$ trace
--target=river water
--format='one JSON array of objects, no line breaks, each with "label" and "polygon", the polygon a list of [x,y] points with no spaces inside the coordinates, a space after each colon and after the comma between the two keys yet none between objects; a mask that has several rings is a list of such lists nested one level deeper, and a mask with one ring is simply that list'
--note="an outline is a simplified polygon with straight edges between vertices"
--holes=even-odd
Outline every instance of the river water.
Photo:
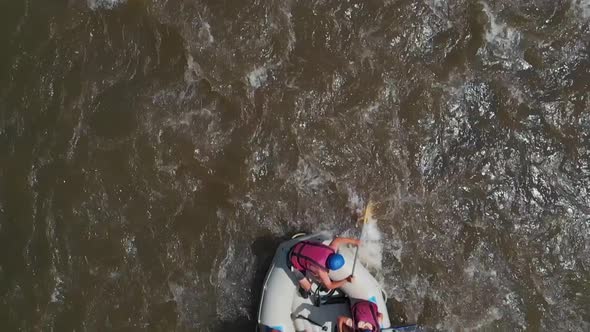
[{"label": "river water", "polygon": [[160,0],[0,0],[0,326],[2,331],[103,331],[108,330],[253,331],[262,279],[278,242],[295,232],[328,230],[338,234],[360,234],[354,219],[369,200],[375,202],[383,256],[376,273],[390,297],[391,315],[395,322],[418,322],[428,330],[451,331],[590,331],[590,2],[586,0],[363,0],[322,1]]}]

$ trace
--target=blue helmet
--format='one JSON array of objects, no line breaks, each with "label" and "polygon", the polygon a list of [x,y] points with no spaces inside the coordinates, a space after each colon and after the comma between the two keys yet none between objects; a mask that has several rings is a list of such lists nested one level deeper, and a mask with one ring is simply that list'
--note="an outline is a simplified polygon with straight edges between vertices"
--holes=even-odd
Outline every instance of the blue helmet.
[{"label": "blue helmet", "polygon": [[344,257],[340,254],[336,253],[333,253],[328,257],[327,261],[327,265],[328,269],[333,270],[337,270],[341,268],[344,264],[345,262]]}]

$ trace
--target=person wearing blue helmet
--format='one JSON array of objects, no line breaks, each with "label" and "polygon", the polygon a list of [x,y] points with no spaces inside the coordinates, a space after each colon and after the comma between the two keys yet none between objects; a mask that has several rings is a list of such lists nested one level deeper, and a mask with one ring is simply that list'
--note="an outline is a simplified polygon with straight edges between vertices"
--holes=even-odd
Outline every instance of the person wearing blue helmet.
[{"label": "person wearing blue helmet", "polygon": [[323,243],[314,241],[302,241],[293,246],[289,253],[288,257],[297,279],[303,291],[302,294],[305,298],[308,295],[311,288],[311,283],[308,276],[320,282],[326,289],[330,290],[341,287],[344,283],[353,281],[353,276],[337,281],[332,281],[329,276],[329,270],[339,270],[345,263],[344,257],[337,252],[339,247],[346,244],[351,244],[356,246],[360,245],[360,241],[356,239],[341,237],[337,237],[328,245],[324,245]]}]

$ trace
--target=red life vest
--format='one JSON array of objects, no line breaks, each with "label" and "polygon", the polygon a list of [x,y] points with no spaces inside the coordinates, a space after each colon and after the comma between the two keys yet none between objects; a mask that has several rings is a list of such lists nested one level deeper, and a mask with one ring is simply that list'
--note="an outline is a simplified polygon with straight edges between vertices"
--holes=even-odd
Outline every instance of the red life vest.
[{"label": "red life vest", "polygon": [[329,256],[335,252],[332,248],[321,243],[309,241],[303,241],[294,245],[289,254],[289,260],[293,267],[298,270],[303,272],[308,270],[312,265],[327,271],[327,261]]},{"label": "red life vest", "polygon": [[361,300],[353,305],[351,308],[352,317],[354,329],[356,331],[360,331],[358,328],[358,322],[363,321],[369,323],[373,326],[373,332],[377,332],[381,331],[378,316],[378,308],[376,304],[369,301]]}]

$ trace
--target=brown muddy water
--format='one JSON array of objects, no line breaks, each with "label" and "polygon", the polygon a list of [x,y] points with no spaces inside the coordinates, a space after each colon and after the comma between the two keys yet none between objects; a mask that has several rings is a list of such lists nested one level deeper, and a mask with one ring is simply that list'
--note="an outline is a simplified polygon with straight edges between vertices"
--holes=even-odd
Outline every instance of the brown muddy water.
[{"label": "brown muddy water", "polygon": [[358,234],[353,216],[370,199],[379,203],[377,214],[383,241],[382,268],[376,272],[390,296],[391,316],[398,322],[417,322],[432,331],[589,331],[590,323],[590,1],[586,0],[455,0],[275,1],[207,0],[0,0],[0,330],[5,331],[253,331],[262,278],[278,242],[297,231],[329,230],[341,234]]}]

